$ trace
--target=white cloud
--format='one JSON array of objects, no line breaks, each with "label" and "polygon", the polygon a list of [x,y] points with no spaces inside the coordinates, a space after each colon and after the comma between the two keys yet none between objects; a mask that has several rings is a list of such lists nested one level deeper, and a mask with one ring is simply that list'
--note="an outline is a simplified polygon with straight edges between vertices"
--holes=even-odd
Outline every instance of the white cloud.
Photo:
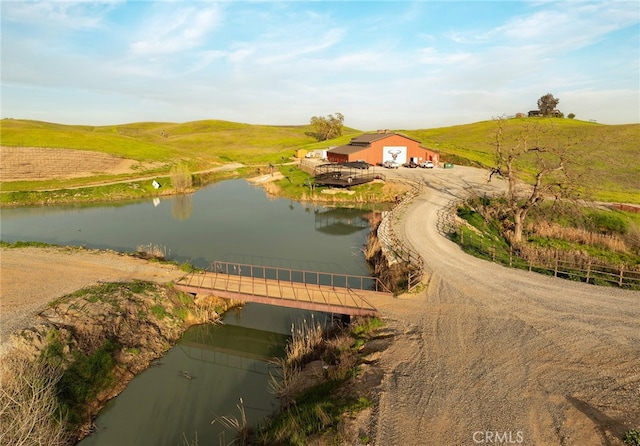
[{"label": "white cloud", "polygon": [[130,44],[130,48],[134,56],[150,56],[171,54],[197,47],[203,43],[205,36],[214,30],[220,19],[220,13],[217,7],[213,5],[203,9],[191,8],[169,9],[163,8],[144,24],[142,26],[143,30],[139,39]]},{"label": "white cloud", "polygon": [[34,2],[18,1],[2,2],[2,10],[3,20],[30,25],[35,25],[46,28],[86,29],[102,28],[104,16],[122,1],[115,0],[113,1],[92,2],[72,1],[38,1]]}]

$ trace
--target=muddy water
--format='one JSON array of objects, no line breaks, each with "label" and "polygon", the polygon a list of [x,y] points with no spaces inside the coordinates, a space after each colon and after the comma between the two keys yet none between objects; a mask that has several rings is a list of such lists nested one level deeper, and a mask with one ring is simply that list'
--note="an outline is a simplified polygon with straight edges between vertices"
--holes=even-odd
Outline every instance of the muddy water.
[{"label": "muddy water", "polygon": [[[117,204],[3,209],[2,213],[1,240],[9,242],[20,240],[111,249],[132,252],[140,245],[156,246],[165,251],[169,259],[205,267],[215,260],[306,270],[359,275],[368,275],[368,268],[361,251],[370,227],[367,212],[351,209],[334,209],[267,197],[263,191],[241,180],[232,180],[202,189],[193,195]],[[268,390],[269,358],[281,354],[292,325],[312,318],[312,312],[250,304],[241,311],[228,314],[222,325],[194,327],[185,333],[183,339],[153,366],[133,380],[122,394],[110,402],[96,420],[96,432],[82,441],[80,445],[184,445],[189,444],[210,445],[229,444],[235,432],[211,421],[222,416],[242,417],[237,407],[241,398],[249,425],[257,423],[277,408],[277,401]],[[329,315],[315,313],[314,320],[325,321]]]}]

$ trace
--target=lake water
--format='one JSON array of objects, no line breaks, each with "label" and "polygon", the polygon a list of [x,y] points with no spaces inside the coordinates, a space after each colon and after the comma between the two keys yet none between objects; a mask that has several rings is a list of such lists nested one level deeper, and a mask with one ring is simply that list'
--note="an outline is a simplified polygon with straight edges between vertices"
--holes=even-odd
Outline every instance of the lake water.
[{"label": "lake water", "polygon": [[[268,198],[262,189],[251,186],[243,180],[230,180],[204,188],[192,195],[115,204],[2,209],[0,237],[5,242],[32,241],[134,252],[139,245],[157,245],[166,250],[168,259],[205,267],[215,260],[306,270],[368,276],[369,271],[361,251],[370,228],[368,212],[356,209],[334,209],[282,199]],[[233,438],[233,432],[223,430],[218,423],[210,424],[217,416],[240,415],[236,406],[242,398],[249,423],[254,425],[277,408],[277,400],[268,391],[268,359],[281,353],[293,325],[312,318],[310,312],[249,303],[242,311],[227,314],[222,325],[209,325],[194,327],[187,331],[181,341],[153,366],[133,380],[121,395],[109,403],[96,420],[97,432],[83,441],[81,445],[186,445],[197,439],[200,445],[228,444]],[[317,313],[312,316],[317,321],[325,321],[329,315]]]}]

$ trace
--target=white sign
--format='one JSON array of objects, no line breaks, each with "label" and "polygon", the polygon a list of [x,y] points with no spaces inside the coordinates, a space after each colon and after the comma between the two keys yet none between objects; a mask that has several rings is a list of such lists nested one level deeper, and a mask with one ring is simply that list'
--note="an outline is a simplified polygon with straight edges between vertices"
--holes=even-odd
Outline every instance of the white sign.
[{"label": "white sign", "polygon": [[382,162],[391,161],[401,164],[405,164],[407,161],[407,146],[383,146],[383,153]]}]

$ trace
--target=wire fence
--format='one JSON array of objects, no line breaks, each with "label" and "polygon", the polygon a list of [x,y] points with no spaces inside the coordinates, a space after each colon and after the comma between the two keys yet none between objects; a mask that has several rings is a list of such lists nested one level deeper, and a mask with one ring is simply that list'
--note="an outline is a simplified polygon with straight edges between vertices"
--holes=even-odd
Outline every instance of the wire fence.
[{"label": "wire fence", "polygon": [[[640,289],[640,265],[615,265],[599,263],[590,258],[586,257],[580,259],[568,258],[567,253],[559,250],[541,252],[537,255],[521,256],[513,247],[503,248],[498,247],[485,237],[462,229],[462,225],[457,225],[448,235],[458,243],[466,252],[491,261],[516,268],[540,273],[570,280],[579,281],[597,285],[614,286],[629,289]],[[449,212],[455,212],[456,205],[451,207]],[[451,228],[450,224],[442,227]]]}]

